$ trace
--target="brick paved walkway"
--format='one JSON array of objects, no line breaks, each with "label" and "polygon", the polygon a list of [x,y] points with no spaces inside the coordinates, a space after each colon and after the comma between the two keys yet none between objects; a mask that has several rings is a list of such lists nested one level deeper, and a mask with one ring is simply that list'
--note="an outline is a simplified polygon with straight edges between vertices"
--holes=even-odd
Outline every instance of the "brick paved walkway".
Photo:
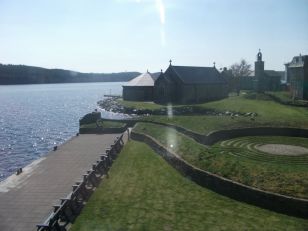
[{"label": "brick paved walkway", "polygon": [[117,134],[91,135],[82,135],[73,138],[66,143],[58,147],[58,150],[54,152],[52,151],[45,157],[35,162],[29,166],[23,169],[23,173],[18,176],[14,175],[0,183],[0,231],[29,231],[36,230],[36,224],[43,222],[46,217],[50,214],[53,204],[58,204],[60,198],[64,198],[72,189],[72,185],[77,181],[82,179],[82,175],[91,168],[92,163],[99,159],[99,154],[104,152],[106,148],[110,146],[118,135]]}]

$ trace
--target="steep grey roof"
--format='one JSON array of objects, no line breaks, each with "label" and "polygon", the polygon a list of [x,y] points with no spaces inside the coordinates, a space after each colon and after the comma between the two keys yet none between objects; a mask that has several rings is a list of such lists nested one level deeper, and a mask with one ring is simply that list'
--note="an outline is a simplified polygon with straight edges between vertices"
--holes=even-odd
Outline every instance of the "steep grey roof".
[{"label": "steep grey roof", "polygon": [[305,62],[307,66],[308,59],[308,55],[301,55],[299,56],[294,56],[291,62],[290,62],[286,64],[287,66],[292,68],[297,67],[303,67],[305,64]]},{"label": "steep grey roof", "polygon": [[157,80],[161,73],[162,72],[154,72],[156,73],[151,73],[151,75],[154,80],[154,82]]},{"label": "steep grey roof", "polygon": [[224,79],[215,67],[203,67],[183,66],[173,66],[173,65],[168,68],[171,68],[183,82],[187,84],[191,84],[218,83],[225,83]]},{"label": "steep grey roof", "polygon": [[144,73],[131,80],[122,86],[154,86],[154,80],[155,82],[154,78],[151,73],[147,72],[145,73]]}]

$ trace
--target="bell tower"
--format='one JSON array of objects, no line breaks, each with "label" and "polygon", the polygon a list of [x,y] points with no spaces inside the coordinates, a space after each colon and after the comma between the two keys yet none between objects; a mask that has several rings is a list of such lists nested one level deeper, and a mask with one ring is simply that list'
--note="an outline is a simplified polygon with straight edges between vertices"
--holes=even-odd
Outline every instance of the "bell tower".
[{"label": "bell tower", "polygon": [[264,90],[264,61],[262,61],[262,54],[259,48],[259,52],[257,54],[257,61],[255,63],[255,76],[257,83],[256,89],[257,87],[257,92],[263,92]]}]

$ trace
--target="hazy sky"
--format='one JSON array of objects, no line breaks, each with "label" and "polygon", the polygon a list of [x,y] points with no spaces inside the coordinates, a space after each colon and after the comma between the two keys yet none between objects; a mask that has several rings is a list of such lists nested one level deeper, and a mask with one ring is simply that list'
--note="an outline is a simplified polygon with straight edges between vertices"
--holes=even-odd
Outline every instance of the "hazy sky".
[{"label": "hazy sky", "polygon": [[131,0],[0,0],[0,63],[22,64],[52,68],[61,68],[85,72],[97,72],[144,71],[148,69],[154,72],[167,69],[170,58],[175,65],[212,66],[215,61],[218,68],[230,65],[245,57],[252,65],[255,60],[258,49],[261,48],[266,69],[284,70],[283,63],[290,61],[292,57],[300,53],[308,55],[308,0]]}]

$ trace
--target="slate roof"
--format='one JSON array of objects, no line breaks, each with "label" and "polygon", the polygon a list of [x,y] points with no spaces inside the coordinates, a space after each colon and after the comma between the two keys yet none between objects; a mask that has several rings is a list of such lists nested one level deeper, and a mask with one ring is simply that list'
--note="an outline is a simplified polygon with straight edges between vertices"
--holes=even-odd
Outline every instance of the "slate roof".
[{"label": "slate roof", "polygon": [[125,84],[122,86],[154,86],[154,83],[156,76],[152,76],[152,74],[148,72],[146,72],[136,77]]},{"label": "slate roof", "polygon": [[161,73],[162,72],[154,72],[156,73],[151,73],[151,75],[154,80],[154,82],[157,80]]},{"label": "slate roof", "polygon": [[174,71],[179,78],[186,84],[207,84],[212,83],[210,84],[217,83],[225,83],[225,80],[217,70],[215,67],[203,67],[183,66],[173,66],[173,65],[169,67],[170,69]]},{"label": "slate roof", "polygon": [[292,61],[286,64],[287,66],[292,68],[297,67],[303,67],[305,65],[305,61],[307,64],[308,60],[308,55],[299,55],[301,56],[297,56],[293,57]]}]

